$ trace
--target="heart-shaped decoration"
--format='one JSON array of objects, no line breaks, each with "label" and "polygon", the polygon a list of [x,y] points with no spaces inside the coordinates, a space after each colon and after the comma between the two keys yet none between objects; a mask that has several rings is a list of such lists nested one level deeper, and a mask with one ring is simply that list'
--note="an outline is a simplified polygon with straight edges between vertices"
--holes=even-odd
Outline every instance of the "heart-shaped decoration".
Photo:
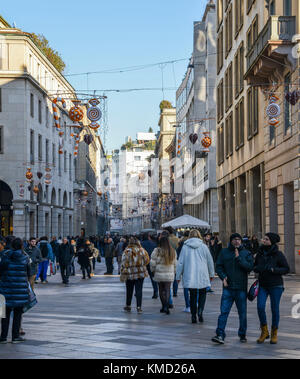
[{"label": "heart-shaped decoration", "polygon": [[195,134],[191,134],[189,137],[190,140],[192,144],[195,144],[196,143],[198,139],[198,135],[194,133]]}]

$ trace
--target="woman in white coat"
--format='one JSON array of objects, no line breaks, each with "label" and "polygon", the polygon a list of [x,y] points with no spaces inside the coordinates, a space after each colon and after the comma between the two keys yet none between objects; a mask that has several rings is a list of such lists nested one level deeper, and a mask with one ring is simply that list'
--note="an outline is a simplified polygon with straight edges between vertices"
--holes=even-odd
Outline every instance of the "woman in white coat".
[{"label": "woman in white coat", "polygon": [[190,295],[190,305],[192,317],[192,323],[197,323],[197,312],[198,314],[199,322],[203,322],[203,313],[206,300],[206,288],[210,286],[215,273],[214,268],[214,263],[210,252],[207,246],[202,241],[200,232],[196,230],[192,230],[190,233],[189,238],[184,244],[182,248],[179,260],[177,264],[176,278],[180,281],[181,277],[183,278],[183,287],[189,289]]}]

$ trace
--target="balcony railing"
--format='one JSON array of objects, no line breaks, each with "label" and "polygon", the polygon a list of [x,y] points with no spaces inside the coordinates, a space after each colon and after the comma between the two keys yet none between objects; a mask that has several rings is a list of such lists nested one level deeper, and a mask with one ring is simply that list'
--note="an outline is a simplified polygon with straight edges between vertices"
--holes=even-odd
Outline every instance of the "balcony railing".
[{"label": "balcony railing", "polygon": [[268,21],[266,25],[254,43],[252,47],[249,51],[247,55],[247,71],[249,71],[257,59],[265,50],[265,49],[270,42],[277,42],[281,43],[287,42],[291,43],[296,31],[296,16],[271,16]]}]

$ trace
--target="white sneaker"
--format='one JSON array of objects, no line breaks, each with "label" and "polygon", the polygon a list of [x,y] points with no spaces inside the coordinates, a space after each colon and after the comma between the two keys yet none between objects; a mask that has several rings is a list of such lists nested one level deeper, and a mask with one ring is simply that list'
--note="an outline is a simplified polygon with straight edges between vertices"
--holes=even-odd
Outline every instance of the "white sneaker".
[{"label": "white sneaker", "polygon": [[189,308],[185,308],[184,307],[183,312],[188,313],[190,313],[190,308],[188,307]]}]

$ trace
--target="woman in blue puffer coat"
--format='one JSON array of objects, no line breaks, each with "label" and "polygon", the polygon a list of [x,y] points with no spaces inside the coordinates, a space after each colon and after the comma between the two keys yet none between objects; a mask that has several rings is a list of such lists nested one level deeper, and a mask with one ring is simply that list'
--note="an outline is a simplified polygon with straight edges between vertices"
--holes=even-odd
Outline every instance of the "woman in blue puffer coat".
[{"label": "woman in blue puffer coat", "polygon": [[23,250],[23,243],[21,239],[17,238],[11,243],[11,250],[7,251],[0,262],[0,294],[5,297],[6,311],[6,318],[2,319],[1,324],[1,334],[0,343],[2,344],[7,343],[7,338],[9,327],[10,316],[13,311],[14,314],[12,332],[12,343],[17,343],[25,341],[19,334],[21,323],[23,308],[29,301],[29,294],[28,281],[30,274],[30,258]]}]

